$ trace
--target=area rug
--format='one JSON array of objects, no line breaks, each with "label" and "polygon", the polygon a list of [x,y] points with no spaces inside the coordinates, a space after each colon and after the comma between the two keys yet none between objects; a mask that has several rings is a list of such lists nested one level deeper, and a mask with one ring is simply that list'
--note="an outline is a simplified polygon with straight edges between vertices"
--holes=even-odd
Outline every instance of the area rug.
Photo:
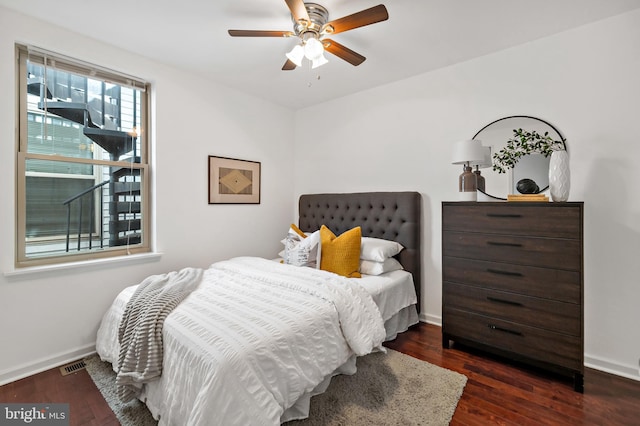
[{"label": "area rug", "polygon": [[[309,419],[287,422],[285,426],[316,426],[335,425],[348,426],[359,425],[376,426],[409,425],[432,426],[449,425],[467,381],[467,376],[439,367],[387,348],[387,353],[375,353],[359,358],[357,364],[357,373],[352,376],[338,376],[333,378],[326,392],[311,399]],[[101,362],[96,355],[85,360],[88,372],[123,426],[143,426],[156,424],[146,407],[138,401],[126,404],[120,404],[115,389],[115,375],[110,364]]]},{"label": "area rug", "polygon": [[92,379],[102,394],[108,404],[118,419],[122,426],[156,426],[157,422],[143,403],[136,399],[127,403],[123,403],[118,399],[115,381],[116,375],[110,363],[101,361],[97,354],[84,359],[86,365],[86,369]]}]

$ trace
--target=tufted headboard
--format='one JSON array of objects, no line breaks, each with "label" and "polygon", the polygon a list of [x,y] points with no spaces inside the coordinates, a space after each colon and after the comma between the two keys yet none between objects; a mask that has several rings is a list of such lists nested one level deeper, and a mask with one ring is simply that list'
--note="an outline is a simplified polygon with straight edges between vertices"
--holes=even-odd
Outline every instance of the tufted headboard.
[{"label": "tufted headboard", "polygon": [[346,193],[304,194],[299,197],[299,228],[304,231],[311,232],[318,230],[323,224],[338,235],[356,226],[361,226],[363,236],[397,241],[405,247],[397,257],[404,269],[412,273],[418,300],[417,307],[420,311],[421,292],[422,262],[421,244],[422,202],[420,192],[369,192],[365,193]]}]

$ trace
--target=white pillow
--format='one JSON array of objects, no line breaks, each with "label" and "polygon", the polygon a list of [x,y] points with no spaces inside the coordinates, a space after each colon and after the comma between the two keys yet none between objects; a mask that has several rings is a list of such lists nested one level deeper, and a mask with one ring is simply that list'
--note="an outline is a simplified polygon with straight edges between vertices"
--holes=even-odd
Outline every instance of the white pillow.
[{"label": "white pillow", "polygon": [[404,247],[400,244],[396,242],[377,238],[367,237],[362,237],[361,248],[361,259],[371,261],[382,262],[386,259],[397,255]]},{"label": "white pillow", "polygon": [[402,265],[396,259],[391,257],[386,259],[382,262],[378,262],[365,260],[360,260],[360,271],[362,274],[373,275],[379,275],[384,273],[403,269]]},{"label": "white pillow", "polygon": [[282,254],[283,263],[298,266],[305,266],[313,268],[319,268],[321,254],[320,235],[319,230],[304,238],[290,228],[286,238],[283,241],[286,248]]},{"label": "white pillow", "polygon": [[[284,258],[285,254],[285,250],[284,249],[278,253],[278,255],[281,259]],[[286,241],[287,241],[286,237],[280,241],[283,245],[284,246],[286,247]],[[307,237],[313,234],[314,233],[308,232],[304,232],[304,235]],[[290,228],[290,232],[294,229]]]}]

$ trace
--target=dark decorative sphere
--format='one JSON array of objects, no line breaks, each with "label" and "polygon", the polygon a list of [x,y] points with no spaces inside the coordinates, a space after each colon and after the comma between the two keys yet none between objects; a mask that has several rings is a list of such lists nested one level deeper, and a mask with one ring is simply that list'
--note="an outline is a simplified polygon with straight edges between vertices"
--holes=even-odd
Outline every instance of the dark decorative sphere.
[{"label": "dark decorative sphere", "polygon": [[539,193],[539,186],[531,179],[525,178],[518,181],[516,188],[521,194],[535,194]]}]

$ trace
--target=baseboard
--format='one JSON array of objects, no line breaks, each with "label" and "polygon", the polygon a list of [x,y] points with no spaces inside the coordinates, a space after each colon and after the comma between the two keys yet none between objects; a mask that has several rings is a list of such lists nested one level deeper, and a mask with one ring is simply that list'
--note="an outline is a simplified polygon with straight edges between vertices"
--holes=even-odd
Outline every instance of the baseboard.
[{"label": "baseboard", "polygon": [[419,320],[422,322],[430,324],[440,326],[440,328],[442,324],[442,320],[441,316],[432,315],[423,313],[419,313]]},{"label": "baseboard", "polygon": [[29,376],[81,359],[95,353],[95,343],[57,354],[50,357],[40,359],[33,362],[22,364],[10,369],[0,371],[0,386],[4,385]]},{"label": "baseboard", "polygon": [[[603,372],[622,377],[638,381],[640,381],[640,368],[630,365],[624,365],[613,361],[591,356],[585,354],[584,366],[590,368],[595,369]],[[442,318],[438,316],[421,313],[419,316],[419,321],[442,327]]]},{"label": "baseboard", "polygon": [[630,365],[625,365],[609,360],[592,356],[585,355],[585,359],[584,366],[590,368],[595,369],[603,372],[619,376],[638,381],[640,381],[640,372],[638,367]]}]

